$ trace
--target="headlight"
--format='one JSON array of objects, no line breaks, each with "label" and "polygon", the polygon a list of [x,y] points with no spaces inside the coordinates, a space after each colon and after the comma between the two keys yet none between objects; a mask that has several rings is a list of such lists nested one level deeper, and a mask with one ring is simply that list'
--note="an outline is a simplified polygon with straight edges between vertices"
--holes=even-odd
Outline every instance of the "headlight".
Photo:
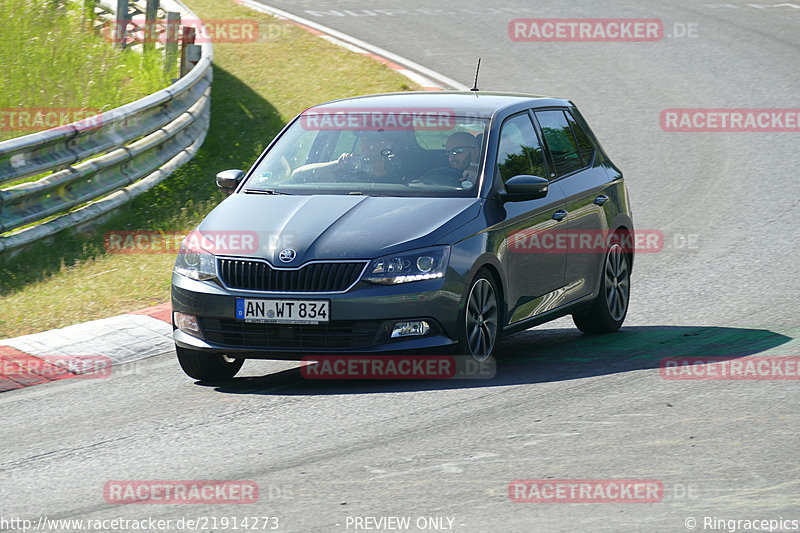
[{"label": "headlight", "polygon": [[440,247],[425,250],[387,256],[372,261],[369,266],[363,279],[369,282],[385,284],[394,284],[438,278],[443,277],[448,264],[450,252],[450,247]]},{"label": "headlight", "polygon": [[208,280],[216,277],[216,265],[215,256],[202,248],[199,243],[202,242],[202,238],[197,231],[193,231],[182,241],[175,263],[173,272],[196,280]]}]

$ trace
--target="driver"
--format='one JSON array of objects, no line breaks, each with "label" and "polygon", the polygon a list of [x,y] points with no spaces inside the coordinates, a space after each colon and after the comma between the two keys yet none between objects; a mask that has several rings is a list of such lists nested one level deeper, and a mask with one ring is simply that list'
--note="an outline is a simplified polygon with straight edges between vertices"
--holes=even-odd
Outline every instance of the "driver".
[{"label": "driver", "polygon": [[477,161],[479,148],[476,138],[471,134],[464,132],[458,132],[451,135],[448,139],[446,145],[446,151],[450,167],[455,169],[461,172],[461,178],[466,181],[475,182],[477,177],[478,165]]},{"label": "driver", "polygon": [[391,138],[386,138],[379,133],[374,131],[363,133],[354,153],[343,153],[335,160],[323,163],[313,163],[302,166],[293,171],[292,178],[298,182],[325,182],[348,181],[354,171],[364,172],[379,182],[388,175],[390,170],[389,160],[395,156],[394,148],[397,143]]}]

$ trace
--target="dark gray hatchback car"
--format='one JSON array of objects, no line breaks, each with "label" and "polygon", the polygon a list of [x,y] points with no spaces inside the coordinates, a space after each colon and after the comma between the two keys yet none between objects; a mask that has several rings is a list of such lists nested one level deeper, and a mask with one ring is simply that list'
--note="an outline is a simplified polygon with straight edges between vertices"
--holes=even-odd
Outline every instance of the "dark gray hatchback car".
[{"label": "dark gray hatchback car", "polygon": [[235,170],[220,172],[216,184],[229,194],[184,241],[171,278],[174,338],[181,367],[192,378],[211,381],[232,378],[246,358],[297,359],[316,354],[377,354],[409,350],[427,354],[443,348],[483,361],[492,355],[500,337],[570,314],[581,331],[595,333],[616,331],[627,314],[633,256],[631,211],[622,173],[613,165],[576,107],[568,100],[521,94],[462,92],[426,92],[376,95],[333,101],[306,110],[282,130],[247,173]]}]

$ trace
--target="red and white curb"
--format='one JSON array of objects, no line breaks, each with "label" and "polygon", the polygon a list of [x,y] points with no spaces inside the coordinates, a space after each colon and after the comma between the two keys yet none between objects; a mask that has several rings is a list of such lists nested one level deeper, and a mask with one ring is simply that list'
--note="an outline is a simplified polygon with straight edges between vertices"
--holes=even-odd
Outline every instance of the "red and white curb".
[{"label": "red and white curb", "polygon": [[253,0],[233,0],[234,2],[254,10],[272,15],[280,19],[287,20],[333,43],[356,53],[362,54],[380,62],[395,70],[426,90],[437,90],[452,89],[466,91],[468,87],[448,77],[401,56],[341,32],[307,19]]},{"label": "red and white curb", "polygon": [[172,334],[170,302],[123,315],[86,322],[44,332],[0,340],[0,392],[77,376],[73,363],[101,358],[112,367],[161,354],[174,349]]}]

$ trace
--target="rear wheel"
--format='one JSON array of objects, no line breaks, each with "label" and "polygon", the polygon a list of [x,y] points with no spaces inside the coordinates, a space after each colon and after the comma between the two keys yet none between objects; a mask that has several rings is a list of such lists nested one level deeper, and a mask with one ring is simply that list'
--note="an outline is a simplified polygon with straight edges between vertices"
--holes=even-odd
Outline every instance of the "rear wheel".
[{"label": "rear wheel", "polygon": [[493,353],[498,339],[501,303],[494,279],[486,270],[480,270],[469,287],[465,308],[460,320],[461,324],[459,339],[459,351],[468,353],[478,362],[486,361]]},{"label": "rear wheel", "polygon": [[605,257],[600,293],[585,312],[573,314],[573,321],[580,331],[587,333],[607,333],[617,331],[621,326],[627,314],[630,291],[630,267],[626,253],[619,244],[614,244],[608,251]]},{"label": "rear wheel", "polygon": [[240,358],[231,358],[223,354],[213,353],[187,349],[176,346],[176,350],[179,363],[184,372],[190,377],[202,381],[215,382],[228,380],[234,377],[244,363],[244,359]]}]

